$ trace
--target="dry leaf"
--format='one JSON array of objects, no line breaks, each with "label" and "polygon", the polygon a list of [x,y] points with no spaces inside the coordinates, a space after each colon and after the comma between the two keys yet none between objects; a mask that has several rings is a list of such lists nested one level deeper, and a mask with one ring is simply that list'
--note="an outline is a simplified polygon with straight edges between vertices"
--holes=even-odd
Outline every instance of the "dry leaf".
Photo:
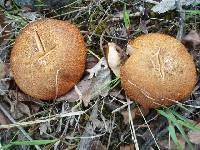
[{"label": "dry leaf", "polygon": [[[139,111],[139,107],[138,109],[139,105],[137,108],[136,106],[135,108],[131,110],[132,120],[142,117],[142,114],[140,112],[141,109],[142,112],[145,117],[149,112],[149,109],[145,109],[141,107],[140,108],[140,109]],[[129,123],[129,112],[128,111],[124,111],[121,113],[124,119],[124,123],[126,124]]]},{"label": "dry leaf", "polygon": [[44,135],[42,134],[47,133],[47,129],[50,128],[49,122],[43,122],[45,123],[41,123],[39,128],[40,132],[40,135]]},{"label": "dry leaf", "polygon": [[6,95],[4,94],[8,93],[8,91],[10,83],[10,79],[1,79],[0,82],[0,95]]},{"label": "dry leaf", "polygon": [[93,141],[91,144],[91,145],[89,149],[90,150],[107,150],[105,146],[100,142],[102,141]]},{"label": "dry leaf", "polygon": [[108,62],[109,67],[110,67],[114,74],[118,77],[120,77],[120,71],[121,59],[120,54],[117,50],[116,45],[115,43],[108,43],[109,48],[107,56]]},{"label": "dry leaf", "polygon": [[90,54],[86,56],[88,57],[87,58],[86,69],[90,69],[94,67],[98,62],[98,59],[91,54]]},{"label": "dry leaf", "polygon": [[0,62],[0,79],[6,78],[6,76],[9,76],[10,70],[10,65],[7,63],[3,63],[1,60]]},{"label": "dry leaf", "polygon": [[[193,143],[196,144],[200,144],[200,132],[190,130],[188,133],[189,140]],[[200,128],[200,123],[196,125],[196,126]]]},{"label": "dry leaf", "polygon": [[30,116],[31,115],[29,107],[23,103],[19,102],[11,104],[14,105],[10,108],[12,108],[11,111],[12,116],[16,119],[19,119],[25,115]]},{"label": "dry leaf", "polygon": [[109,95],[112,97],[115,97],[116,99],[123,100],[126,98],[124,94],[122,94],[121,89],[112,89],[114,90],[110,91]]},{"label": "dry leaf", "polygon": [[38,19],[44,18],[42,15],[37,12],[24,12],[20,14],[20,15],[30,21],[34,21]]},{"label": "dry leaf", "polygon": [[120,145],[120,150],[135,150],[134,145],[132,143],[131,145],[121,146]]},{"label": "dry leaf", "polygon": [[[29,115],[29,111],[31,110],[32,113],[37,113],[42,105],[42,102],[40,106],[40,101],[35,99],[24,93],[20,91],[13,90],[9,90],[9,94],[8,94],[11,99],[15,101],[21,102],[25,102],[30,108],[30,110],[29,109],[27,113],[24,113]],[[37,103],[34,103],[34,99],[35,101]],[[28,102],[31,101],[31,103]]]},{"label": "dry leaf", "polygon": [[[166,149],[170,150],[175,149],[173,150],[177,149],[177,145],[173,142],[173,139],[172,141],[171,139],[169,144],[169,140],[166,136],[163,140],[159,140],[158,143],[159,145]],[[176,133],[177,139],[180,144],[183,150],[184,149],[185,149],[186,144],[184,143],[186,143],[181,134],[177,133],[177,135]]]},{"label": "dry leaf", "polygon": [[4,114],[0,111],[0,125],[4,125],[9,123],[8,119],[6,118]]},{"label": "dry leaf", "polygon": [[101,96],[105,97],[108,93],[109,89],[109,84],[111,80],[110,70],[109,69],[106,62],[105,58],[103,58],[91,69],[86,70],[90,73],[90,74],[84,77],[76,86],[76,88],[75,88],[69,92],[64,96],[61,97],[56,100],[60,101],[63,100],[67,101],[72,102],[79,100],[81,98],[83,101],[85,106],[87,106],[91,99],[92,99],[100,95]]},{"label": "dry leaf", "polygon": [[19,6],[23,8],[24,7],[33,7],[34,6],[34,2],[36,1],[30,0],[14,0],[15,3]]},{"label": "dry leaf", "polygon": [[12,90],[10,90],[9,93],[9,97],[14,100],[19,101],[30,101],[33,99],[31,97],[24,93],[20,91]]},{"label": "dry leaf", "polygon": [[184,36],[182,40],[184,44],[189,45],[193,45],[191,46],[195,47],[200,44],[200,34],[199,34],[195,31],[194,30],[190,31],[185,37]]},{"label": "dry leaf", "polygon": [[29,115],[31,115],[29,107],[23,103],[20,102],[15,100],[13,101],[11,101],[6,95],[4,98],[10,105],[10,111],[14,119],[19,119],[25,115],[31,116]]},{"label": "dry leaf", "polygon": [[87,73],[88,71],[90,75],[89,75],[88,79],[92,79],[92,78],[97,76],[99,72],[103,69],[107,69],[108,68],[105,58],[101,58],[103,59],[100,59],[98,63],[92,68],[91,69],[87,69]]},{"label": "dry leaf", "polygon": [[[176,9],[177,5],[176,2],[177,4],[177,0],[163,0],[159,3],[156,3],[157,4],[151,9],[155,12],[160,13],[164,13],[170,10],[172,10]],[[186,6],[190,5],[194,3],[200,3],[200,0],[180,0],[180,2],[182,6]],[[151,0],[152,1],[148,0],[145,0],[148,2],[153,3],[155,4],[155,1]]]}]

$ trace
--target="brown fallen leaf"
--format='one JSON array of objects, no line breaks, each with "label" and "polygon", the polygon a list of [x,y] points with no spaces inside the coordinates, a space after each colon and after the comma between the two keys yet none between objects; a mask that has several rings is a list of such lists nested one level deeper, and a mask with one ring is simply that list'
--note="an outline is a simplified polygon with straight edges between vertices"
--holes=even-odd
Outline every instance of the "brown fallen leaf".
[{"label": "brown fallen leaf", "polygon": [[19,102],[15,103],[14,103],[12,107],[10,108],[12,108],[11,111],[12,116],[16,119],[21,119],[19,118],[24,117],[24,115],[30,116],[31,115],[29,107],[23,103]]},{"label": "brown fallen leaf", "polygon": [[[177,145],[176,145],[171,138],[170,143],[168,137],[166,137],[164,138],[163,139],[158,141],[158,144],[162,147],[169,150],[175,149],[173,150],[177,149]],[[186,143],[181,134],[177,133],[176,132],[177,139],[181,146],[183,150],[184,149],[185,149],[186,144],[184,143]]]},{"label": "brown fallen leaf", "polygon": [[3,63],[1,60],[0,63],[0,79],[2,79],[6,77],[7,76],[9,76],[10,70],[10,65],[7,63]]},{"label": "brown fallen leaf", "polygon": [[17,101],[30,101],[33,99],[31,97],[20,91],[12,90],[10,90],[8,95],[9,95],[10,98]]},{"label": "brown fallen leaf", "polygon": [[[195,131],[191,130],[188,132],[188,135],[189,139],[192,143],[196,144],[200,144],[200,132]],[[198,127],[200,128],[200,123],[199,123],[195,126]]]},{"label": "brown fallen leaf", "polygon": [[120,146],[120,150],[135,150],[134,145],[132,144],[124,146]]},{"label": "brown fallen leaf", "polygon": [[19,101],[15,100],[11,100],[8,96],[4,96],[4,100],[8,102],[10,105],[10,111],[14,119],[19,119],[23,117],[24,117],[24,115],[30,116],[31,115],[29,107],[25,104]]},{"label": "brown fallen leaf", "polygon": [[78,100],[82,100],[85,106],[87,106],[91,99],[92,99],[98,96],[102,96],[104,97],[108,94],[109,88],[109,83],[111,82],[111,78],[110,71],[107,65],[106,59],[104,58],[103,58],[99,60],[99,62],[92,68],[87,70],[89,73],[89,75],[87,75],[76,85],[74,89],[69,92],[65,95],[57,99],[57,101],[65,101],[74,102]]},{"label": "brown fallen leaf", "polygon": [[106,146],[105,146],[100,142],[102,141],[93,141],[91,144],[91,148],[90,146],[89,150],[106,150]]},{"label": "brown fallen leaf", "polygon": [[4,125],[9,123],[8,119],[6,118],[4,114],[0,111],[0,125]]},{"label": "brown fallen leaf", "polygon": [[[9,94],[8,92],[9,98],[10,98],[15,101],[22,102],[26,105],[29,105],[26,107],[30,108],[32,114],[33,113],[37,113],[42,106],[43,104],[43,102],[35,99],[24,93],[20,91],[16,90],[9,90]],[[29,115],[29,109],[27,114],[26,112],[25,114]]]},{"label": "brown fallen leaf", "polygon": [[90,54],[86,56],[88,57],[87,58],[86,69],[90,69],[94,67],[98,62],[98,59],[92,55]]},{"label": "brown fallen leaf", "polygon": [[191,44],[195,49],[196,46],[200,44],[200,34],[193,30],[191,30],[184,38],[183,36],[182,42],[186,45],[190,46]]},{"label": "brown fallen leaf", "polygon": [[[132,118],[133,120],[138,118],[142,117],[142,114],[140,112],[138,107],[140,106],[136,107],[131,110]],[[125,124],[129,123],[129,112],[128,111],[124,111],[121,113],[124,119],[124,122]],[[141,107],[140,108],[144,116],[146,116],[149,112],[149,110],[147,109],[145,109]]]}]

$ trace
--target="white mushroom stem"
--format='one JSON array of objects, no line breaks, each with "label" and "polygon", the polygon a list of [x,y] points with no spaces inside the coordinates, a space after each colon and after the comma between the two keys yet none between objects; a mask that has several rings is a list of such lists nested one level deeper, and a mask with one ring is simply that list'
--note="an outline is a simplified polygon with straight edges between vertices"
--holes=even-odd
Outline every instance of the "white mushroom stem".
[{"label": "white mushroom stem", "polygon": [[108,64],[111,69],[116,76],[119,77],[120,77],[120,70],[121,58],[119,53],[116,48],[116,44],[114,43],[108,43],[109,48],[108,51],[108,56],[107,54],[108,58],[107,57],[108,61]]}]

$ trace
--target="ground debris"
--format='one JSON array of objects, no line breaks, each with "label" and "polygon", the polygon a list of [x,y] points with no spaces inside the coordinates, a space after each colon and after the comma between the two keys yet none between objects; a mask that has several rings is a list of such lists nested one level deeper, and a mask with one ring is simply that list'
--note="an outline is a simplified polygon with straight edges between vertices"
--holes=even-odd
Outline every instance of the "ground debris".
[{"label": "ground debris", "polygon": [[[141,116],[140,112],[133,101],[126,102],[126,95],[123,89],[118,84],[120,81],[112,88],[116,81],[112,73],[108,66],[106,59],[100,57],[105,56],[104,51],[107,47],[108,43],[112,43],[121,48],[116,51],[125,53],[125,48],[129,57],[138,48],[132,48],[128,45],[128,41],[142,34],[159,32],[168,34],[173,36],[180,35],[185,46],[190,45],[188,49],[197,65],[197,71],[199,74],[199,48],[200,44],[199,29],[199,6],[192,2],[199,2],[200,0],[159,0],[129,1],[113,0],[109,1],[103,0],[88,0],[84,1],[78,0],[37,0],[33,1],[27,0],[4,0],[0,2],[1,7],[0,20],[0,59],[2,60],[0,64],[0,95],[1,99],[0,104],[0,146],[8,144],[12,141],[25,141],[37,139],[41,140],[50,139],[58,139],[55,143],[40,145],[35,145],[35,149],[56,149],[98,150],[134,150],[134,143],[138,143],[139,149],[144,150],[156,149],[156,142],[161,149],[176,149],[172,139],[170,139],[170,147],[167,127],[169,122],[165,117],[161,117],[155,110],[144,111],[140,108],[145,118]],[[70,92],[63,96],[52,101],[42,101],[31,97],[22,92],[14,83],[10,69],[9,62],[10,54],[15,40],[21,29],[29,23],[40,18],[52,18],[70,22],[76,25],[80,30],[84,37],[88,51],[86,70],[82,79]],[[190,120],[198,122],[199,116],[200,95],[199,78],[195,89],[188,100],[182,104],[188,110],[175,106],[168,107]],[[194,145],[195,149],[200,149],[199,138],[198,132],[190,131],[186,134]],[[14,146],[10,149],[24,150],[22,149],[34,149],[34,145],[30,146]],[[180,133],[176,133],[179,141],[186,150],[188,145],[181,137],[179,140]],[[124,17],[130,18],[129,28],[125,25]],[[137,142],[134,141],[132,129],[134,126]],[[122,65],[128,56],[123,53]],[[119,67],[121,62],[111,59]],[[133,121],[131,126],[127,123]],[[182,13],[186,17],[181,17]],[[123,15],[127,12],[128,16]],[[179,132],[176,128],[175,132]]]},{"label": "ground debris", "polygon": [[[141,117],[143,116],[141,115],[145,116],[148,115],[149,111],[148,109],[140,108],[142,113],[144,114],[141,114],[138,107],[140,106],[137,107],[132,109],[131,111],[132,119],[135,120],[133,119],[137,119]],[[129,112],[128,111],[124,111],[121,113],[124,118],[124,122],[126,125],[129,121]]]},{"label": "ground debris", "polygon": [[[198,132],[190,130],[188,133],[189,140],[193,143],[196,144],[200,144],[200,132]],[[200,123],[199,123],[195,126],[200,127]]]},{"label": "ground debris", "polygon": [[10,111],[14,119],[19,119],[23,117],[24,117],[24,115],[30,116],[31,115],[29,107],[23,103],[19,102],[15,102],[13,103],[14,102],[10,103],[11,107]]},{"label": "ground debris", "polygon": [[[159,3],[155,3],[157,4],[151,9],[155,12],[160,13],[164,13],[170,10],[176,9],[177,5],[176,1],[178,0],[163,0]],[[186,6],[196,3],[200,3],[200,0],[188,0],[190,1],[186,0],[180,0],[182,6],[186,5],[184,6]],[[156,2],[151,0],[146,0],[146,1],[151,3]]]},{"label": "ground debris", "polygon": [[196,46],[200,45],[200,34],[198,33],[196,32],[198,31],[192,30],[184,37],[183,36],[182,42],[187,45],[192,45],[195,49]]},{"label": "ground debris", "polygon": [[107,150],[105,145],[102,144],[101,141],[93,141],[91,144],[91,145],[88,150]]},{"label": "ground debris", "polygon": [[120,145],[120,150],[135,150],[134,145],[132,143],[131,145],[121,146]]},{"label": "ground debris", "polygon": [[77,147],[76,150],[86,150],[90,149],[91,143],[97,139],[99,138],[97,137],[95,138],[96,135],[94,125],[93,127],[93,122],[97,119],[98,113],[98,102],[93,108],[92,113],[91,111],[90,121],[88,121],[86,125],[85,130],[82,135],[84,137],[88,137],[86,138],[82,138]]},{"label": "ground debris", "polygon": [[[161,147],[166,149],[169,150],[173,149],[177,149],[177,145],[174,143],[172,139],[170,141],[165,135],[165,138],[164,139],[160,139],[158,142],[158,143]],[[185,150],[186,143],[181,134],[177,133],[176,136],[177,136],[177,140],[181,146],[183,150],[184,148]]]},{"label": "ground debris", "polygon": [[9,123],[9,121],[8,120],[0,110],[0,126],[1,124],[4,125]]},{"label": "ground debris", "polygon": [[[108,93],[109,89],[109,83],[111,82],[111,78],[110,71],[107,65],[105,58],[103,58],[92,68],[87,70],[90,74],[85,76],[76,86],[76,88],[69,92],[64,96],[61,97],[56,100],[59,101],[63,100],[67,101],[72,102],[79,100],[83,100],[84,105],[87,106],[91,99],[93,99],[96,97],[101,96],[105,97]],[[77,91],[78,89],[78,93]]]}]

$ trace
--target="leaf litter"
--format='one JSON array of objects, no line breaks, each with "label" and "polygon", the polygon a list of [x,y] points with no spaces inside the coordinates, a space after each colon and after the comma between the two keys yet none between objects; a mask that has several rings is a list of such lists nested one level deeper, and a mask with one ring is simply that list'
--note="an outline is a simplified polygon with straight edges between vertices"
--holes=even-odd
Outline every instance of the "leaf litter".
[{"label": "leaf litter", "polygon": [[57,99],[57,101],[61,101],[62,100],[71,102],[75,101],[82,100],[85,106],[89,106],[88,105],[90,101],[91,100],[99,96],[99,95],[104,97],[108,95],[109,87],[109,85],[111,81],[111,75],[105,58],[101,58],[97,64],[92,68],[91,69],[87,69],[87,72],[89,72],[89,75],[87,75],[77,84],[73,90],[69,92],[64,96]]},{"label": "leaf litter", "polygon": [[[119,68],[122,60],[121,56],[116,53],[119,59],[113,58],[113,53],[107,58],[102,57],[102,53],[108,43],[112,43],[116,46],[121,47],[124,54],[127,48],[127,52],[130,56],[136,49],[128,49],[128,39],[136,37],[142,33],[153,32],[163,32],[175,36],[179,31],[182,38],[182,43],[189,43],[195,50],[189,48],[191,53],[195,55],[194,59],[198,61],[199,43],[199,29],[192,28],[199,25],[197,19],[192,18],[190,22],[185,24],[187,28],[186,35],[180,28],[179,11],[176,0],[164,0],[160,1],[154,0],[146,0],[145,3],[141,2],[125,2],[125,4],[121,1],[87,1],[83,2],[77,1],[67,3],[62,7],[53,7],[56,1],[42,3],[38,3],[39,7],[32,8],[26,6],[18,1],[19,7],[14,11],[15,7],[12,2],[6,6],[1,4],[4,9],[5,18],[4,23],[10,26],[11,30],[7,30],[10,36],[6,36],[1,44],[1,49],[0,78],[2,82],[0,85],[2,92],[0,94],[2,98],[0,102],[1,109],[0,114],[0,131],[7,131],[9,136],[0,138],[0,145],[4,145],[14,140],[30,141],[35,142],[33,139],[41,139],[41,144],[43,139],[53,139],[55,143],[23,147],[23,146],[16,146],[20,149],[49,149],[50,147],[54,149],[85,149],[89,150],[108,149],[134,149],[133,147],[144,149],[150,149],[162,147],[169,149],[168,145],[169,139],[160,139],[169,133],[167,129],[167,121],[152,110],[144,110],[140,108],[133,102],[126,102],[126,97],[124,92],[116,81],[116,76],[119,76]],[[68,93],[52,102],[45,102],[34,99],[20,91],[13,83],[13,79],[9,69],[9,53],[15,38],[19,31],[29,22],[46,17],[51,17],[63,20],[69,20],[77,25],[83,33],[87,43],[87,47],[100,59],[99,61],[90,56],[87,60],[87,69],[81,81]],[[198,120],[199,115],[198,104],[199,92],[198,83],[191,97],[185,102],[192,106],[192,114],[176,106],[171,107],[191,119]],[[198,0],[194,1],[179,0],[184,9],[198,9]],[[186,130],[190,141],[195,144],[200,145],[197,141],[199,135],[195,132]],[[177,134],[177,138],[180,142],[182,137]],[[183,140],[183,144],[187,148],[187,143]],[[15,136],[19,131],[21,136]],[[171,148],[176,146],[171,143]],[[3,31],[3,25],[0,30]],[[48,9],[45,5],[49,5]],[[98,23],[100,19],[102,23]],[[89,26],[91,30],[87,30]],[[142,117],[140,111],[143,113]],[[60,1],[59,3],[65,4]]]}]

